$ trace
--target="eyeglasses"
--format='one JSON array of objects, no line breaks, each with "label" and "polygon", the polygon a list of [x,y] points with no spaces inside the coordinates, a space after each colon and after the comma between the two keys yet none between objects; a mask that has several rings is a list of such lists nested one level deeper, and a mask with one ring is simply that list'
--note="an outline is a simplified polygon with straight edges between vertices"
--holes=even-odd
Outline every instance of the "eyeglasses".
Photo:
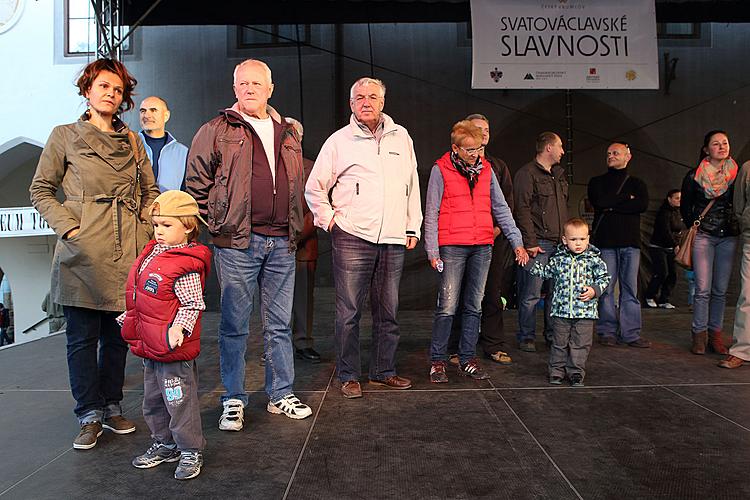
[{"label": "eyeglasses", "polygon": [[472,156],[481,154],[484,151],[485,147],[481,146],[477,148],[465,148],[461,146],[457,147],[462,150],[467,154]]}]

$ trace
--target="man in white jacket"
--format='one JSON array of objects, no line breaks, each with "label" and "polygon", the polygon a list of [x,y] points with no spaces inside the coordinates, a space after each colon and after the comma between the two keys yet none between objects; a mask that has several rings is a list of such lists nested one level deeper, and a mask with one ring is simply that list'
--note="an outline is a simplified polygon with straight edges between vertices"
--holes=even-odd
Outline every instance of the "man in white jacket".
[{"label": "man in white jacket", "polygon": [[372,343],[369,382],[395,389],[411,388],[410,380],[397,376],[395,368],[395,354],[399,338],[397,317],[399,284],[403,267],[405,249],[412,250],[419,240],[422,215],[417,166],[412,140],[407,131],[382,112],[384,106],[385,86],[381,80],[360,77],[351,88],[350,97],[351,116],[349,124],[330,136],[321,149],[306,185],[306,200],[314,216],[315,225],[331,233],[333,265],[336,291],[336,313],[335,332],[337,371],[343,395],[348,398],[361,398],[360,374],[359,321],[368,289],[373,311]]}]

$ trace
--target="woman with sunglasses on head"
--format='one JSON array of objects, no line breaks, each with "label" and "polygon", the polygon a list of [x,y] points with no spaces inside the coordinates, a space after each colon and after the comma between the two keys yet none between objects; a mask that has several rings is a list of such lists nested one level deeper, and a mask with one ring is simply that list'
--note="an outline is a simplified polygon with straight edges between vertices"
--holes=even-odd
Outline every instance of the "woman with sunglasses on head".
[{"label": "woman with sunglasses on head", "polygon": [[685,225],[689,227],[695,223],[699,224],[693,245],[692,256],[696,287],[693,309],[691,353],[704,355],[707,347],[718,354],[728,354],[722,338],[722,328],[726,299],[726,293],[732,268],[739,231],[737,221],[733,213],[733,200],[734,184],[738,171],[738,165],[730,155],[730,146],[727,134],[721,130],[712,130],[705,135],[698,166],[688,172],[683,181],[681,192],[682,196],[680,208]]},{"label": "woman with sunglasses on head", "polygon": [[[31,201],[58,236],[52,266],[51,294],[53,302],[62,305],[67,323],[67,357],[72,395],[76,401],[75,410],[81,429],[73,444],[74,449],[93,449],[104,427],[117,434],[126,434],[135,431],[135,425],[123,416],[121,406],[127,348],[115,319],[125,308],[124,288],[130,266],[149,240],[152,230],[146,211],[158,194],[152,169],[140,139],[119,119],[119,114],[133,107],[132,93],[137,82],[120,61],[100,58],[86,66],[77,81],[78,93],[86,99],[87,109],[77,122],[54,128],[43,151],[30,187]],[[61,204],[56,197],[58,188],[62,190],[64,200]]]}]

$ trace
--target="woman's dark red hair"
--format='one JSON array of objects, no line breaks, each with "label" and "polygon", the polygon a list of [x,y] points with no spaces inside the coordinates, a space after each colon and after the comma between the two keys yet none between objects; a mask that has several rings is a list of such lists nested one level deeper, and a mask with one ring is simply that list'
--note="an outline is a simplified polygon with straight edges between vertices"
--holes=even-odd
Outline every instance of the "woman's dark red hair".
[{"label": "woman's dark red hair", "polygon": [[91,88],[94,81],[102,71],[108,71],[117,75],[123,81],[123,98],[118,112],[128,111],[134,107],[134,102],[132,98],[134,89],[137,84],[137,80],[130,74],[122,62],[112,59],[106,58],[102,58],[88,64],[81,72],[76,84],[79,90],[79,95],[84,96]]}]

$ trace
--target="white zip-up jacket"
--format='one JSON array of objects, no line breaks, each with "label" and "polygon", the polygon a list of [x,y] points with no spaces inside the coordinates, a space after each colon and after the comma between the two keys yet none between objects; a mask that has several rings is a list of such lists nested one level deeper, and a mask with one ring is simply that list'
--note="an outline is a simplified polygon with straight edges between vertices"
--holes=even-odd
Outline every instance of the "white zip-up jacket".
[{"label": "white zip-up jacket", "polygon": [[316,160],[306,185],[305,198],[314,218],[315,225],[327,231],[331,220],[335,217],[335,224],[345,232],[376,244],[406,244],[407,236],[419,237],[422,220],[421,202],[416,158],[412,140],[405,128],[397,124],[387,115],[383,114],[383,130],[379,142],[369,130],[363,130],[352,114],[349,124],[332,134],[325,142]]}]

